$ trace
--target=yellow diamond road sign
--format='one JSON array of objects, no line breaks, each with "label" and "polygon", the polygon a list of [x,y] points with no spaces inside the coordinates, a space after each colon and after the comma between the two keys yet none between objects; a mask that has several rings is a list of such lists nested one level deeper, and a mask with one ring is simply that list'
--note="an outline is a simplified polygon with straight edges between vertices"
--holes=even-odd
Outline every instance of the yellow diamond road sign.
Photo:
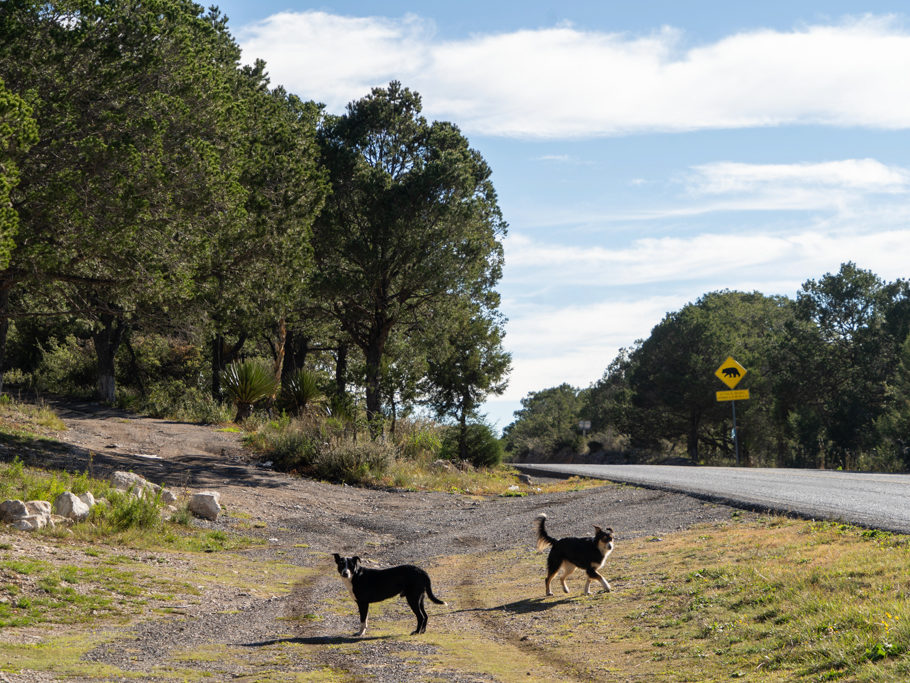
[{"label": "yellow diamond road sign", "polygon": [[718,378],[731,389],[734,389],[746,373],[746,369],[730,356],[720,366],[715,373]]}]

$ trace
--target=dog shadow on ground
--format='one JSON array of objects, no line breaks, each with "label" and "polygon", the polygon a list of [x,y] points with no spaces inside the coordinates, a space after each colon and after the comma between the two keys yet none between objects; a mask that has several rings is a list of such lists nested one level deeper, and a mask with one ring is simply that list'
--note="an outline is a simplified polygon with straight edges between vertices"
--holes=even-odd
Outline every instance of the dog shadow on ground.
[{"label": "dog shadow on ground", "polygon": [[240,643],[239,645],[243,647],[264,647],[281,644],[337,645],[352,643],[359,643],[371,641],[378,641],[395,639],[394,635],[372,636],[345,636],[335,635],[329,636],[287,637],[249,643]]},{"label": "dog shadow on ground", "polygon": [[518,614],[526,614],[538,612],[543,612],[562,604],[567,604],[573,601],[573,597],[568,597],[557,600],[540,598],[529,598],[490,607],[477,607],[461,609],[455,609],[450,613],[469,612],[504,612]]}]

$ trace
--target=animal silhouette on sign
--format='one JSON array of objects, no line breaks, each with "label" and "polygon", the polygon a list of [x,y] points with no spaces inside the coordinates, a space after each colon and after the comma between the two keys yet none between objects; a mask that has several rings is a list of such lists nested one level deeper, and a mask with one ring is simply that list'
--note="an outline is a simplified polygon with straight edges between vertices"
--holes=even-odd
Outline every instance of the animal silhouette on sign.
[{"label": "animal silhouette on sign", "polygon": [[741,374],[736,367],[727,367],[722,370],[722,374],[726,377],[731,378],[735,377],[739,377]]}]

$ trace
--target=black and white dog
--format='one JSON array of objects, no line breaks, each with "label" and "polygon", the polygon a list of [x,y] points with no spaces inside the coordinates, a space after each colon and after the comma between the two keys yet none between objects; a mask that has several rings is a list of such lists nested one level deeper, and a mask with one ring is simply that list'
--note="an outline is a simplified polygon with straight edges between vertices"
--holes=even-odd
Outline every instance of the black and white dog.
[{"label": "black and white dog", "polygon": [[545,581],[546,595],[553,596],[550,585],[552,580],[561,569],[563,573],[560,578],[564,592],[569,592],[565,579],[578,568],[583,569],[588,574],[585,586],[585,595],[590,594],[590,585],[593,580],[599,580],[606,592],[612,590],[609,584],[599,571],[614,548],[612,528],[603,529],[595,525],[595,536],[582,538],[572,537],[557,539],[548,535],[545,528],[546,514],[540,514],[537,519],[538,534],[537,539],[537,550],[542,550],[547,547],[551,548],[547,560],[547,573]]},{"label": "black and white dog", "polygon": [[434,596],[432,591],[430,578],[426,571],[414,565],[402,565],[385,569],[372,569],[361,566],[359,557],[343,557],[335,552],[334,557],[340,577],[350,591],[359,608],[361,626],[358,636],[363,636],[367,627],[367,614],[370,603],[379,602],[400,595],[406,598],[409,605],[417,618],[417,626],[411,635],[425,632],[428,616],[424,607],[424,599],[427,595],[434,603],[444,605],[448,604]]}]

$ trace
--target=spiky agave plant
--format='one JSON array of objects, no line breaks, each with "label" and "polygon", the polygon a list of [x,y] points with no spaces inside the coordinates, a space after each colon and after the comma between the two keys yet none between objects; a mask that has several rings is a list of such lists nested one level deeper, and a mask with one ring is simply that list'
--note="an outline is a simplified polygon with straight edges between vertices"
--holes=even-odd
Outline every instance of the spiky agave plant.
[{"label": "spiky agave plant", "polygon": [[237,407],[237,413],[233,421],[240,423],[251,414],[253,406],[256,402],[273,394],[277,386],[277,381],[271,369],[261,362],[251,361],[245,361],[238,363],[233,363],[222,372],[222,384],[226,395]]},{"label": "spiky agave plant", "polygon": [[318,376],[314,373],[302,368],[292,375],[285,384],[282,391],[285,400],[297,414],[302,414],[307,406],[320,397],[321,393],[318,383]]}]

